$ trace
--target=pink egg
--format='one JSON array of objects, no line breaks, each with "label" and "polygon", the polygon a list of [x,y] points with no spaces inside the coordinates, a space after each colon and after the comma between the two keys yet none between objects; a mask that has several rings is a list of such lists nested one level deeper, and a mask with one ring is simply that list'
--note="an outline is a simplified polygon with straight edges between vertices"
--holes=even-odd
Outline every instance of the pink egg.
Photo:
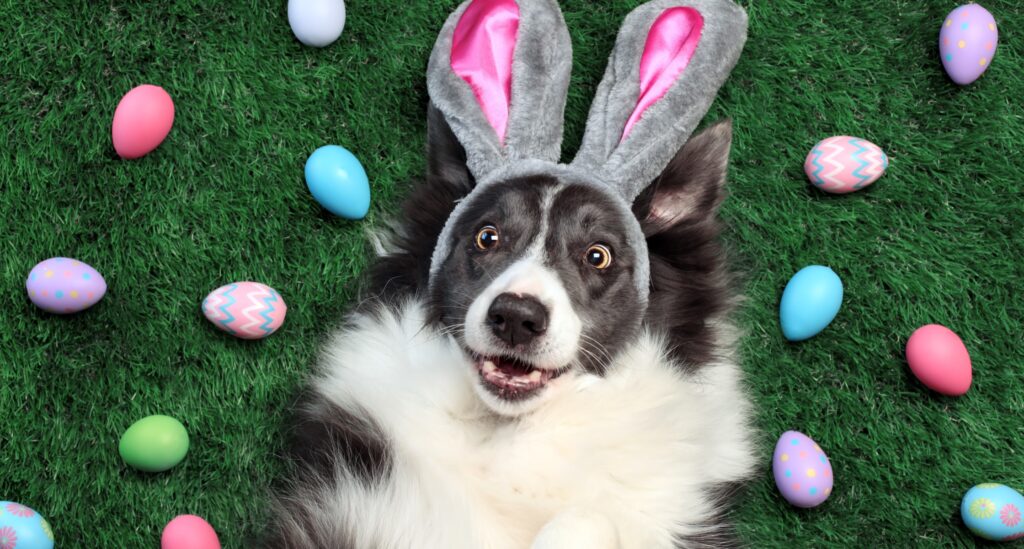
[{"label": "pink egg", "polygon": [[998,46],[998,31],[995,19],[989,11],[977,4],[968,4],[957,8],[950,13],[943,22],[939,38],[939,49],[943,65],[950,78],[959,85],[967,85],[978,79],[990,66]]},{"label": "pink egg", "polygon": [[70,258],[56,257],[41,262],[32,268],[26,280],[26,290],[31,301],[45,311],[57,314],[67,314],[79,312],[92,306],[102,299],[107,290],[106,282],[98,271],[85,263]]},{"label": "pink egg", "polygon": [[826,139],[818,143],[807,156],[804,166],[805,172],[812,183],[821,190],[835,194],[844,194],[859,190],[872,184],[883,175],[888,166],[888,158],[878,146],[863,139],[847,136],[834,136]]},{"label": "pink egg", "polygon": [[287,310],[286,304],[277,292],[268,286],[254,282],[239,282],[223,286],[211,292],[202,303],[202,309],[205,317],[220,329],[242,339],[261,339],[274,333],[284,322]]},{"label": "pink egg", "polygon": [[832,467],[825,453],[811,438],[797,431],[787,431],[778,440],[773,457],[773,473],[777,487],[784,498],[794,506],[805,508],[816,507],[825,501],[831,494],[834,484]]},{"label": "pink egg", "polygon": [[957,396],[965,394],[972,383],[972,369],[970,356],[963,342],[952,330],[940,325],[930,324],[917,329],[911,336],[906,346],[906,359],[913,373],[924,385],[944,395]]},{"label": "pink egg", "polygon": [[160,87],[152,85],[141,85],[128,92],[120,101],[115,112],[112,125],[112,134],[113,144],[119,156],[126,159],[134,159],[144,156],[158,147],[169,133],[173,124],[175,109],[170,96]]},{"label": "pink egg", "polygon": [[218,537],[212,526],[203,519],[194,515],[181,515],[169,522],[164,528],[161,539],[161,549],[220,549],[221,545]]}]

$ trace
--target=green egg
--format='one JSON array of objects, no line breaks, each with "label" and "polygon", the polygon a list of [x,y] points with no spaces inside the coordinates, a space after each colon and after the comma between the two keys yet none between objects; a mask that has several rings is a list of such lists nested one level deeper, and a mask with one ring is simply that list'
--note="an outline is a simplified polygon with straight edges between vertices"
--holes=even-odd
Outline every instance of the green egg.
[{"label": "green egg", "polygon": [[139,420],[127,429],[120,439],[119,452],[123,460],[133,468],[147,472],[161,472],[171,469],[183,460],[189,448],[189,436],[183,425],[176,419],[162,415],[153,415]]}]

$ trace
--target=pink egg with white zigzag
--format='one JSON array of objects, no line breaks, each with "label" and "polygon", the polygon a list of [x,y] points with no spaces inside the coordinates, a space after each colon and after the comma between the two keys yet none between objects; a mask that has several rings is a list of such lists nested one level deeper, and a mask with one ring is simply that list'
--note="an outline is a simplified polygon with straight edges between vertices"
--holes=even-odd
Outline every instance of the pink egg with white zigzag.
[{"label": "pink egg with white zigzag", "polygon": [[878,146],[864,139],[848,136],[834,136],[820,142],[811,150],[805,161],[804,170],[813,185],[826,192],[834,194],[845,194],[865,188],[877,181],[885,172],[888,167],[888,157]]},{"label": "pink egg with white zigzag", "polygon": [[254,282],[238,282],[223,286],[211,292],[202,302],[203,315],[218,328],[230,334],[243,339],[262,339],[276,332],[284,322],[287,310],[287,306],[277,291],[266,285]]}]

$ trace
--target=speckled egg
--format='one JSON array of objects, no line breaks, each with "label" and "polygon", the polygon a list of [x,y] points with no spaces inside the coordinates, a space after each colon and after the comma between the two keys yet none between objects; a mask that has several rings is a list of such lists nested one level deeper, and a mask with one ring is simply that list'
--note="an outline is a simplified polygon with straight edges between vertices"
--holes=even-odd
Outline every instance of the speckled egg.
[{"label": "speckled egg", "polygon": [[880,178],[888,167],[888,157],[878,146],[864,139],[848,136],[834,136],[821,141],[815,145],[806,158],[804,166],[805,172],[812,184],[823,191],[834,194],[847,194],[868,187]]},{"label": "speckled egg", "polygon": [[779,439],[774,452],[772,468],[776,484],[782,496],[791,504],[798,507],[809,508],[818,506],[830,496],[833,486],[833,475],[831,465],[825,453],[811,438],[797,431],[787,431]]},{"label": "speckled egg", "polygon": [[49,524],[38,512],[26,506],[14,502],[0,501],[0,549],[52,549],[54,545],[54,534]]},{"label": "speckled egg", "polygon": [[202,518],[194,515],[181,515],[172,520],[165,526],[161,538],[161,549],[220,549],[221,545],[217,535],[212,526]]},{"label": "speckled egg", "polygon": [[995,541],[1009,541],[1024,538],[1024,522],[1021,515],[1024,510],[1024,496],[1012,488],[1001,484],[988,483],[978,485],[970,489],[963,498],[961,505],[961,515],[965,524],[972,533],[984,539]]},{"label": "speckled egg", "polygon": [[93,306],[105,295],[107,288],[105,280],[96,269],[75,259],[56,257],[41,262],[31,269],[26,282],[26,287],[30,300],[43,310],[58,314],[67,314],[79,312]]},{"label": "speckled egg", "polygon": [[990,66],[998,46],[998,29],[993,15],[983,7],[977,4],[969,4],[958,7],[947,16],[943,23],[939,38],[939,49],[943,65],[950,78],[959,85],[967,85],[978,79]]},{"label": "speckled egg", "polygon": [[284,322],[287,310],[287,306],[277,291],[264,284],[253,282],[237,282],[220,287],[208,294],[202,304],[202,310],[205,317],[218,328],[230,334],[243,339],[262,339],[276,332]]}]

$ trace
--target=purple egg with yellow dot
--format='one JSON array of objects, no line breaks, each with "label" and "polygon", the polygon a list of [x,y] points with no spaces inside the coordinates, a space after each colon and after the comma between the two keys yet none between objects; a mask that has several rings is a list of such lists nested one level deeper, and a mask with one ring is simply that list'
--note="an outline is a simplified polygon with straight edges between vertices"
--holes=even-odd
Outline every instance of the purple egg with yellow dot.
[{"label": "purple egg with yellow dot", "polygon": [[939,49],[943,65],[950,78],[959,85],[967,85],[978,79],[990,67],[998,45],[998,31],[995,19],[989,11],[977,4],[967,4],[954,9],[943,22],[939,38]]},{"label": "purple egg with yellow dot", "polygon": [[787,431],[779,438],[774,452],[772,468],[776,484],[782,496],[792,505],[803,508],[811,508],[820,505],[831,495],[833,487],[833,471],[828,457],[818,444],[805,434],[795,431]]},{"label": "purple egg with yellow dot", "polygon": [[30,300],[40,308],[48,312],[58,314],[69,314],[79,312],[93,306],[105,295],[107,288],[105,280],[95,268],[83,262],[71,258],[55,257],[41,262],[32,268],[26,281],[26,289]]}]

